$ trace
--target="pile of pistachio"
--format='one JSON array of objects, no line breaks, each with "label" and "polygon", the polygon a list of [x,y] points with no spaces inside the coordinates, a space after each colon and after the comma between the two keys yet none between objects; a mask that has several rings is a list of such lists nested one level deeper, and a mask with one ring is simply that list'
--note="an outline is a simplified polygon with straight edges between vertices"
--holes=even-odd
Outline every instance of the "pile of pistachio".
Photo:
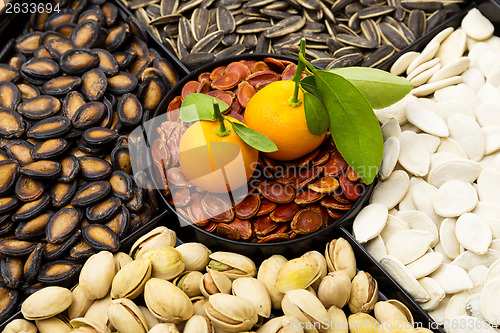
[{"label": "pile of pistachio", "polygon": [[[403,327],[399,332],[432,332],[426,329],[412,329],[413,319],[411,312],[400,302],[394,300],[378,301],[378,282],[368,273],[356,270],[356,260],[352,247],[344,238],[335,239],[326,245],[325,256],[316,251],[311,251],[298,258],[288,260],[280,255],[274,255],[263,261],[258,271],[253,261],[243,255],[227,252],[212,252],[201,243],[185,243],[176,247],[176,233],[165,227],[158,227],[138,240],[131,249],[130,254],[102,251],[89,258],[81,270],[79,284],[71,290],[54,286],[44,288],[29,296],[22,305],[22,313],[25,319],[16,319],[8,324],[3,333],[51,333],[68,332],[103,333],[116,331],[121,333],[234,332],[249,332],[253,330],[260,333],[283,332],[329,333],[352,332],[395,332],[395,327]],[[284,315],[270,319],[272,309],[282,311]],[[342,308],[346,307],[352,314],[347,318]]]}]

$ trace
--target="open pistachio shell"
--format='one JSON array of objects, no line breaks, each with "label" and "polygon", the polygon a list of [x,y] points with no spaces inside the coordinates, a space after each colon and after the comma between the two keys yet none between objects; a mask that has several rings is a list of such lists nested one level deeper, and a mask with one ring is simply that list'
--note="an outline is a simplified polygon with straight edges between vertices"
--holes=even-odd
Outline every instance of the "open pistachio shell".
[{"label": "open pistachio shell", "polygon": [[304,257],[310,257],[316,260],[318,263],[320,267],[320,275],[318,279],[312,284],[312,286],[316,291],[322,279],[326,276],[328,272],[327,265],[325,258],[320,252],[316,251],[309,251],[302,255]]},{"label": "open pistachio shell", "polygon": [[144,285],[151,276],[152,268],[151,262],[146,259],[137,259],[127,264],[119,271],[118,271],[113,280],[111,288],[111,294],[112,298],[125,298],[134,299],[142,293],[144,289]]},{"label": "open pistachio shell", "polygon": [[39,333],[65,333],[69,332],[72,328],[69,322],[68,318],[62,315],[58,315],[58,316],[36,321],[36,325]]},{"label": "open pistachio shell", "polygon": [[68,309],[68,318],[72,319],[84,316],[87,311],[93,303],[85,294],[82,288],[78,285],[72,290],[73,300],[71,305]]},{"label": "open pistachio shell", "polygon": [[27,298],[22,304],[21,311],[24,317],[29,320],[39,320],[49,318],[63,312],[71,305],[73,298],[71,293],[68,289],[60,287],[50,286],[52,287],[47,287],[36,292]]},{"label": "open pistachio shell", "polygon": [[200,290],[203,295],[208,298],[211,295],[219,293],[230,294],[232,285],[231,280],[227,276],[220,272],[216,271],[210,271],[205,273],[200,281]]},{"label": "open pistachio shell", "polygon": [[220,251],[213,253],[209,256],[211,260],[207,266],[207,270],[216,270],[221,272],[231,279],[235,279],[241,277],[252,277],[256,275],[256,267],[254,262],[249,258],[243,255],[234,253]]},{"label": "open pistachio shell", "polygon": [[190,271],[203,271],[208,264],[210,260],[209,256],[212,252],[204,245],[201,243],[184,243],[176,247],[184,260],[185,266],[185,270]]},{"label": "open pistachio shell", "polygon": [[151,328],[148,332],[149,333],[179,333],[179,331],[175,324],[169,323],[160,323]]},{"label": "open pistachio shell", "polygon": [[37,333],[37,329],[35,325],[34,325],[28,321],[23,319],[14,319],[14,320],[8,323],[5,327],[3,331],[3,333]]},{"label": "open pistachio shell", "polygon": [[284,294],[278,290],[276,285],[278,273],[283,266],[287,262],[286,258],[280,255],[274,255],[267,259],[262,262],[257,274],[257,279],[263,283],[267,290],[271,298],[272,305],[273,309],[281,309],[281,302],[284,296]]},{"label": "open pistachio shell", "polygon": [[246,299],[253,304],[256,309],[258,315],[265,318],[269,318],[271,311],[271,299],[267,290],[263,283],[259,280],[255,278],[244,277],[233,280],[232,291],[233,295],[241,297]]},{"label": "open pistachio shell", "polygon": [[113,326],[117,330],[122,333],[146,333],[148,329],[145,319],[140,310],[135,303],[125,298],[121,298],[112,301],[108,307],[108,315],[110,322]]},{"label": "open pistachio shell", "polygon": [[258,316],[254,306],[246,299],[236,296],[224,294],[217,294],[209,296],[209,304],[206,310],[206,314],[215,327],[229,333],[243,332],[251,329],[258,322]]},{"label": "open pistachio shell", "polygon": [[361,333],[378,331],[380,329],[381,325],[376,319],[369,315],[365,313],[356,313],[349,316],[348,320],[349,328],[349,332],[354,333]]},{"label": "open pistachio shell", "polygon": [[376,319],[381,323],[388,322],[413,323],[413,317],[411,313],[407,307],[403,304],[398,301],[394,300],[390,300],[388,301],[383,301],[377,302],[374,308],[374,314]]},{"label": "open pistachio shell", "polygon": [[349,302],[349,308],[352,313],[356,313],[361,312],[368,313],[372,311],[378,299],[378,285],[376,280],[368,273],[361,271],[359,271],[352,281],[352,285],[351,294]]},{"label": "open pistachio shell", "polygon": [[[193,314],[193,306],[187,295],[173,284],[165,280],[156,278],[152,278],[145,284],[144,297],[145,301],[148,308],[156,317],[163,321],[169,322],[177,324],[190,318]],[[169,294],[168,298],[164,297]]]},{"label": "open pistachio shell", "polygon": [[185,271],[175,279],[174,279],[173,283],[188,295],[189,298],[194,297],[202,295],[200,288],[200,283],[203,277],[203,273],[196,271]]},{"label": "open pistachio shell", "polygon": [[175,232],[165,227],[157,227],[148,233],[137,240],[133,245],[130,252],[130,256],[133,258],[141,257],[146,250],[164,246],[169,246],[173,247],[176,243],[176,236]]},{"label": "open pistachio shell", "polygon": [[146,321],[148,327],[153,327],[161,322],[160,321],[160,320],[152,314],[150,310],[147,307],[143,306],[139,306],[139,308],[141,311]]},{"label": "open pistachio shell", "polygon": [[291,316],[279,316],[281,317],[276,317],[268,321],[259,328],[255,333],[276,333],[280,332],[285,333],[302,333],[304,332],[297,319]]},{"label": "open pistachio shell", "polygon": [[282,302],[282,308],[285,315],[294,317],[304,324],[304,332],[309,333],[318,333],[318,324],[325,323],[328,319],[327,311],[319,299],[315,295],[304,289],[296,289],[288,292],[285,295]]},{"label": "open pistachio shell", "polygon": [[194,315],[187,321],[184,327],[183,333],[212,333],[214,332],[214,328],[213,328],[211,323],[207,317],[199,315]]},{"label": "open pistachio shell", "polygon": [[162,246],[164,247],[153,248],[146,251],[142,253],[141,258],[150,260],[152,267],[152,276],[154,277],[161,278],[167,280],[171,280],[176,277],[184,271],[185,265],[182,257],[180,253],[174,248],[170,246]]},{"label": "open pistachio shell", "polygon": [[298,289],[303,289],[308,287],[316,281],[320,276],[321,272],[321,268],[317,260],[316,260],[311,257],[299,257],[291,260],[284,264],[282,268],[279,270],[276,283],[276,286],[280,292],[285,293],[291,290]]},{"label": "open pistachio shell", "polygon": [[109,294],[105,297],[94,301],[88,310],[85,314],[84,318],[89,319],[93,321],[107,325],[109,324],[109,319],[108,315],[107,310],[112,300],[111,296]]},{"label": "open pistachio shell", "polygon": [[106,324],[90,318],[75,318],[70,321],[70,323],[73,327],[78,329],[80,333],[110,333],[110,329],[109,328]]},{"label": "open pistachio shell", "polygon": [[349,301],[351,292],[351,280],[348,275],[345,271],[336,271],[330,273],[322,279],[317,291],[318,297],[323,304],[327,309],[334,305],[342,309]]},{"label": "open pistachio shell", "polygon": [[325,256],[329,272],[341,270],[345,271],[352,280],[356,274],[356,260],[353,249],[347,240],[340,238],[339,239],[333,240],[326,245]]},{"label": "open pistachio shell", "polygon": [[102,251],[89,258],[82,268],[79,279],[80,288],[81,287],[89,299],[99,299],[106,296],[111,288],[112,281],[115,275],[115,266],[112,253],[106,251]]},{"label": "open pistachio shell", "polygon": [[118,252],[113,254],[113,258],[115,263],[115,271],[117,272],[123,267],[127,264],[133,261],[133,259],[127,254],[123,252]]}]

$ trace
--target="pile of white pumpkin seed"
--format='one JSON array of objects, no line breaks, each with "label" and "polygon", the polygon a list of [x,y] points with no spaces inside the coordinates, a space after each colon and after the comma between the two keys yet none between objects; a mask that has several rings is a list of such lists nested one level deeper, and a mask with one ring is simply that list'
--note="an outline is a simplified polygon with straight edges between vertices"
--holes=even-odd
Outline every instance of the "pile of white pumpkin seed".
[{"label": "pile of white pumpkin seed", "polygon": [[[244,332],[274,333],[278,332],[313,333],[366,332],[376,328],[383,332],[394,332],[395,327],[402,327],[401,332],[433,332],[423,328],[413,329],[413,316],[405,305],[396,300],[378,301],[379,295],[377,281],[368,273],[356,270],[356,259],[351,245],[343,238],[335,239],[326,244],[325,257],[317,251],[311,251],[298,258],[288,260],[280,255],[274,255],[263,261],[257,271],[255,263],[244,255],[227,252],[212,252],[201,243],[184,243],[176,247],[176,233],[165,227],[158,227],[138,240],[133,246],[129,254],[103,251],[91,256],[84,265],[79,277],[79,284],[71,290],[60,287],[45,287],[24,300],[21,311],[25,319],[17,319],[9,323],[3,332],[51,333],[56,332],[102,333],[117,331],[121,333]],[[270,318],[272,309],[283,312],[283,316]],[[350,314],[347,318],[342,308],[349,309]]]},{"label": "pile of white pumpkin seed", "polygon": [[362,210],[354,221],[353,232],[356,238],[431,316],[449,332],[497,332],[500,321],[500,37],[493,36],[494,26],[479,10],[473,9],[463,18],[460,28],[443,30],[420,53],[408,52],[392,65],[391,72],[405,75],[415,86],[411,94],[395,105],[376,112],[381,123],[384,137],[384,155],[379,177],[380,181],[375,188],[369,205]]},{"label": "pile of white pumpkin seed", "polygon": [[298,56],[300,38],[306,38],[308,42],[306,57],[315,65],[326,68],[332,68],[358,65],[374,67],[434,29],[446,19],[460,10],[461,1],[371,0],[348,1],[342,0],[289,0],[285,1],[261,0],[122,0],[130,9],[135,10],[136,17],[184,63],[188,68],[193,69],[215,60],[244,53],[274,53]]}]

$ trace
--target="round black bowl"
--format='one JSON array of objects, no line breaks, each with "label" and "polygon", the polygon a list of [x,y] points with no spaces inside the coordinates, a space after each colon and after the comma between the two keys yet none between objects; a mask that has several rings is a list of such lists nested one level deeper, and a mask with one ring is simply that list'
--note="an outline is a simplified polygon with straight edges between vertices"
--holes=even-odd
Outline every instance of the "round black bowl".
[{"label": "round black bowl", "polygon": [[[312,248],[314,248],[314,244],[326,244],[326,242],[331,240],[332,233],[340,226],[348,225],[352,223],[354,218],[361,209],[366,206],[375,185],[375,181],[371,184],[366,186],[363,193],[350,210],[339,219],[330,225],[309,235],[304,236],[291,240],[273,243],[253,243],[231,240],[220,236],[214,233],[210,233],[188,221],[182,216],[176,213],[175,209],[168,201],[162,193],[161,196],[164,200],[170,212],[170,216],[165,224],[170,228],[174,229],[178,234],[179,238],[185,242],[194,241],[201,242],[213,250],[223,250],[241,253],[256,258],[263,258],[268,257],[273,254],[284,253],[291,255],[300,255]],[[217,67],[225,65],[235,61],[246,60],[262,60],[267,57],[273,57],[279,59],[288,60],[297,63],[299,58],[284,55],[270,54],[245,54],[237,56],[231,57],[213,62],[205,65],[192,72],[180,81],[167,95],[157,109],[154,115],[155,117],[164,113],[171,100],[176,96],[180,95],[180,91],[186,82],[193,80],[197,80],[198,75],[204,72],[210,72]]]}]

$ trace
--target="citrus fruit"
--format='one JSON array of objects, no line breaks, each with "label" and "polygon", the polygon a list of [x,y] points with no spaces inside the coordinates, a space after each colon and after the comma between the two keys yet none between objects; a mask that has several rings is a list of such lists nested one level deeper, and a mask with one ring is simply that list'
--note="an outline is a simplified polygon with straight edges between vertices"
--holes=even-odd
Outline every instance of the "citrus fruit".
[{"label": "citrus fruit", "polygon": [[[248,145],[235,134],[231,124],[227,120],[223,120],[225,125],[230,131],[228,136],[219,136],[216,132],[220,125],[219,121],[198,121],[188,128],[181,138],[179,145],[179,161],[181,169],[186,178],[194,185],[209,192],[220,193],[230,192],[246,184],[252,175],[256,167],[258,159],[258,151]],[[227,117],[233,121],[238,122],[235,118]]]},{"label": "citrus fruit", "polygon": [[[303,103],[296,107],[290,106],[289,101],[294,92],[295,82],[286,80],[273,82],[257,92],[250,100],[245,110],[244,117],[245,123],[248,127],[257,131],[270,138],[278,147],[278,151],[265,154],[269,157],[278,160],[293,160],[301,157],[311,152],[321,144],[326,134],[320,136],[314,135],[309,132],[306,121]],[[303,102],[303,94],[299,91],[298,97]]]}]

